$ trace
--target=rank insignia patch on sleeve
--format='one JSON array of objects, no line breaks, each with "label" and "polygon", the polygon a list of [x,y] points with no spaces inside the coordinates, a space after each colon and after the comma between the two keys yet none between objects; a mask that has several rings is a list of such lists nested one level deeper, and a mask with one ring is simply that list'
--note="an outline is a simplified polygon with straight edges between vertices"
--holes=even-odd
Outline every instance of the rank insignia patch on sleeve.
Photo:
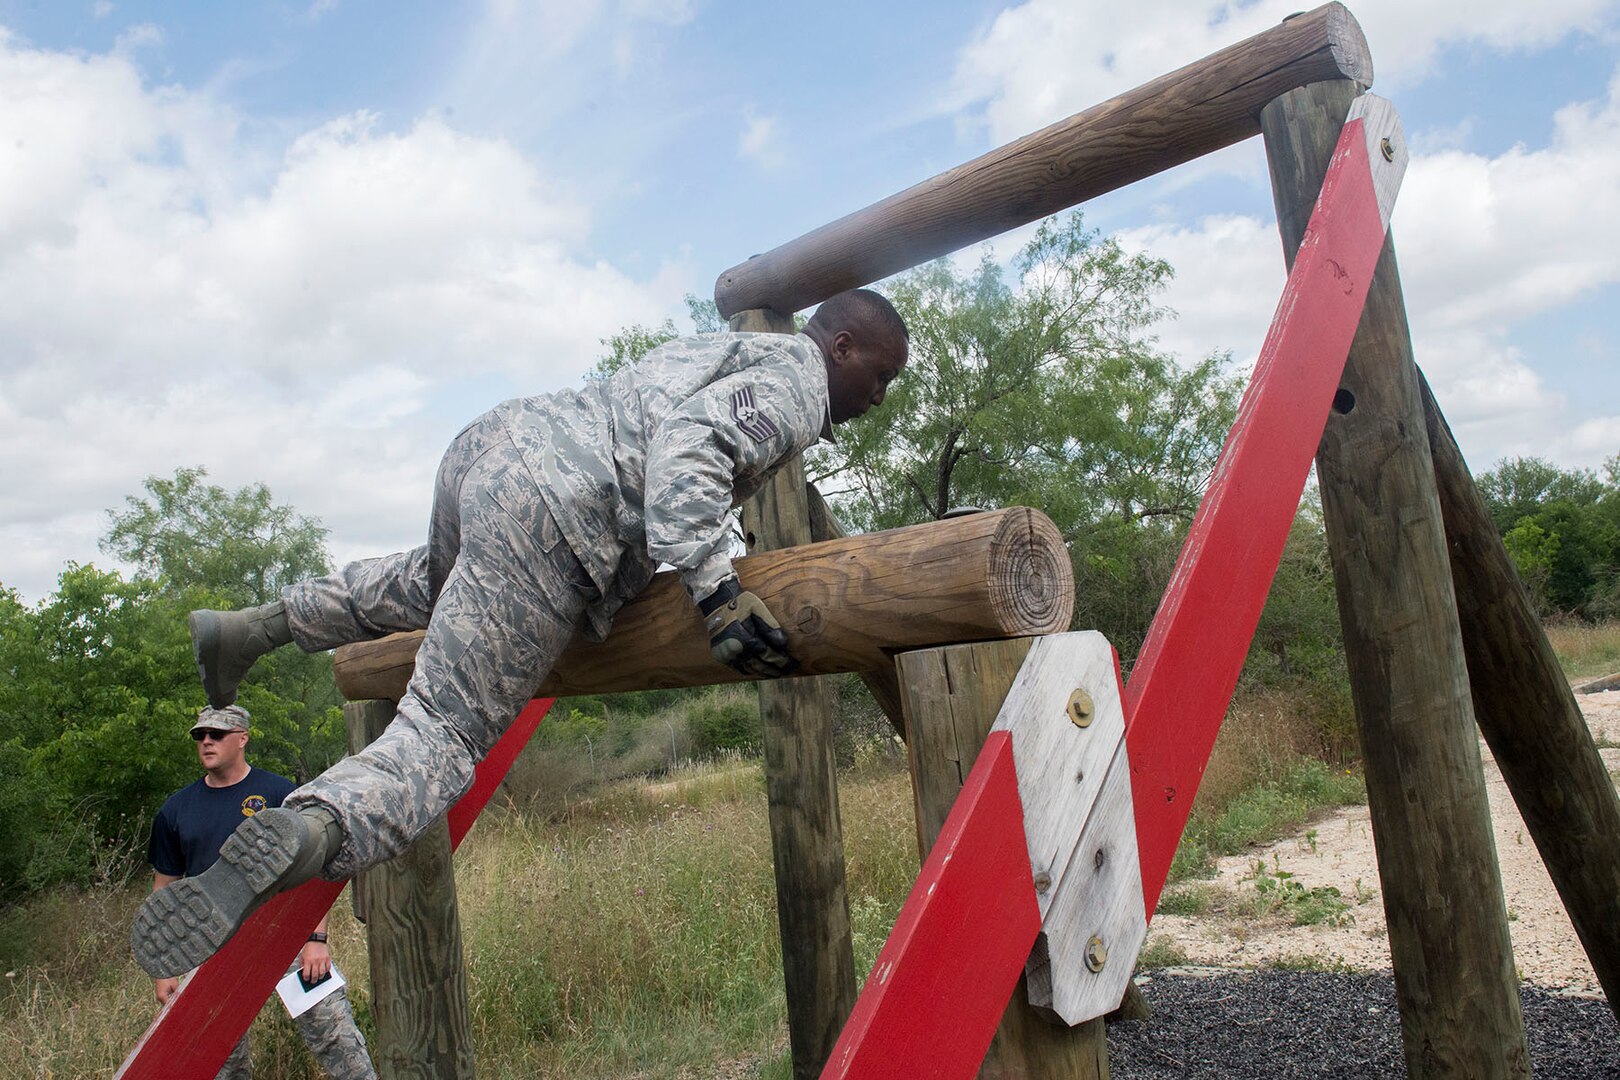
[{"label": "rank insignia patch on sleeve", "polygon": [[779,428],[755,406],[752,388],[743,388],[733,393],[731,401],[731,413],[740,430],[757,442],[763,442],[779,434]]}]

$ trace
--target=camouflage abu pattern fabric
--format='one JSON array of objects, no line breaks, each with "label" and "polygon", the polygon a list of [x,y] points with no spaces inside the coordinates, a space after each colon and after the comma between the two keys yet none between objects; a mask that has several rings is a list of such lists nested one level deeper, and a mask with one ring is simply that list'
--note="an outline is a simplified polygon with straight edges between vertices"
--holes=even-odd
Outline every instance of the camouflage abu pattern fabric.
[{"label": "camouflage abu pattern fabric", "polygon": [[818,346],[806,335],[727,333],[677,339],[649,352],[638,364],[577,390],[507,401],[494,410],[505,424],[567,538],[604,597],[588,614],[588,632],[595,641],[605,637],[617,608],[643,590],[661,562],[681,572],[689,595],[698,600],[732,573],[727,516],[731,508],[757,491],[778,465],[812,446],[829,422],[826,367]]},{"label": "camouflage abu pattern fabric", "polygon": [[[341,987],[292,1020],[319,1065],[332,1080],[375,1080],[377,1075],[355,1022],[345,989]],[[216,1075],[216,1080],[252,1080],[250,1038],[245,1033]],[[288,973],[298,968],[296,959]]]},{"label": "camouflage abu pattern fabric", "polygon": [[347,839],[322,876],[343,878],[402,852],[471,785],[474,767],[502,735],[578,631],[603,639],[619,606],[643,590],[661,561],[677,567],[693,597],[703,596],[731,572],[727,515],[783,462],[812,445],[828,421],[825,362],[809,337],[725,333],[673,342],[650,353],[639,365],[579,390],[508,401],[462,430],[440,464],[428,544],[411,551],[351,564],[337,574],[287,588],[283,596],[295,642],[310,652],[406,629],[427,629],[409,688],[384,736],[287,797],[286,807],[322,805],[336,814]]},{"label": "camouflage abu pattern fabric", "polygon": [[471,786],[474,769],[524,706],[572,637],[597,590],[567,544],[500,422],[488,413],[456,437],[441,466],[435,494],[430,541],[425,548],[349,565],[336,575],[290,587],[283,593],[296,642],[317,649],[400,629],[427,628],[409,687],[384,735],[287,796],[285,807],[324,806],[336,814],[346,840],[322,874],[336,880],[400,854]]}]

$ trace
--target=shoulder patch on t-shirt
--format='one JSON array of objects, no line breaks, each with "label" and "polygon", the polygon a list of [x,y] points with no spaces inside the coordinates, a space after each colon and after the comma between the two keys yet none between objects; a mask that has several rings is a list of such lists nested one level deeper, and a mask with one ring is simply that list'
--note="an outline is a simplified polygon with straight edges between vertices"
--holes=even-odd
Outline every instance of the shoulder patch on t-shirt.
[{"label": "shoulder patch on t-shirt", "polygon": [[734,392],[731,401],[731,414],[739,429],[757,442],[763,442],[779,434],[779,428],[756,407],[752,387],[745,387]]}]

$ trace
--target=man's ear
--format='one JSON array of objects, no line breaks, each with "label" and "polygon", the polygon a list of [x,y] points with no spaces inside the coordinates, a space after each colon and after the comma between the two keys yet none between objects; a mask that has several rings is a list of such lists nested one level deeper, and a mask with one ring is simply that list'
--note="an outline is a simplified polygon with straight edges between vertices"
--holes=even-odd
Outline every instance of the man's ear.
[{"label": "man's ear", "polygon": [[847,330],[841,330],[834,334],[829,344],[829,360],[835,363],[840,363],[848,357],[855,343],[853,335]]}]

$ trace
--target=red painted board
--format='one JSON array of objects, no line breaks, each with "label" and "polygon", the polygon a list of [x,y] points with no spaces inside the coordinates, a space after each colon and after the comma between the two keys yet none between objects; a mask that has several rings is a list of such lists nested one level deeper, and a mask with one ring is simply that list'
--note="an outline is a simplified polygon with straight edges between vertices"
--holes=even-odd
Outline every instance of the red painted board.
[{"label": "red painted board", "polygon": [[1125,712],[1145,904],[1151,917],[1258,622],[1343,371],[1385,235],[1369,167],[1361,120],[1345,126],[1307,231],[1237,417],[1162,602],[1126,687]]},{"label": "red painted board", "polygon": [[821,1076],[826,1080],[892,1080],[896,1078],[975,1078],[1039,931],[1040,917],[1031,874],[1009,731],[991,733],[951,810]]},{"label": "red painted board", "polygon": [[[275,985],[346,884],[314,880],[276,897],[257,910],[225,946],[197,970],[156,1018],[116,1073],[118,1080],[171,1080],[178,1077],[213,1077],[272,993]],[[539,698],[528,705],[476,770],[474,785],[449,812],[452,848],[459,845],[554,701]]]}]

